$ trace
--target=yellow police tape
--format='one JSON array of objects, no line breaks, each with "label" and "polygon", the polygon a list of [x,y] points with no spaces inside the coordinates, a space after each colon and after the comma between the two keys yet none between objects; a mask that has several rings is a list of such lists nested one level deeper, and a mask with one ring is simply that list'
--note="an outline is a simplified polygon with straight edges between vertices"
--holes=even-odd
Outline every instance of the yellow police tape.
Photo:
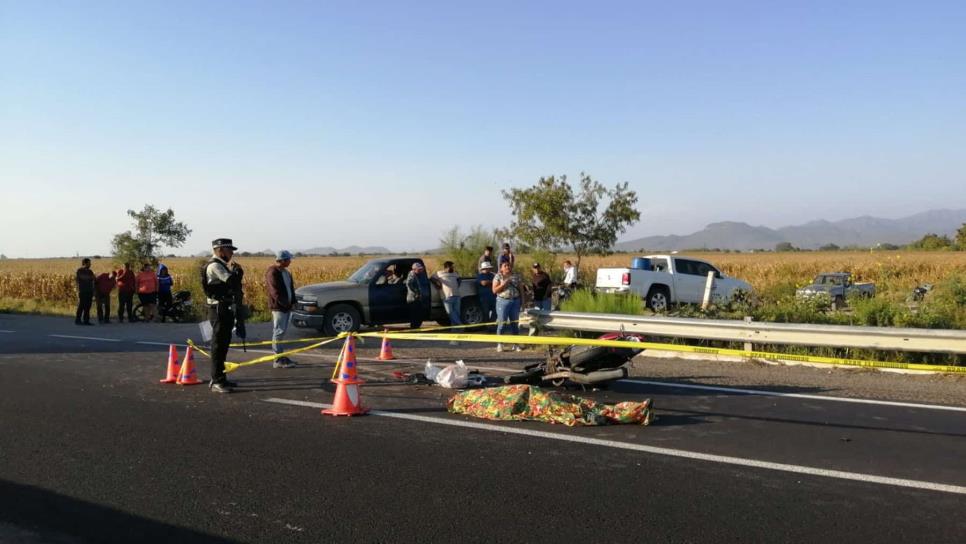
[{"label": "yellow police tape", "polygon": [[388,333],[368,333],[356,334],[361,337],[379,337],[386,336],[392,339],[409,340],[428,340],[539,345],[549,345],[568,346],[573,345],[647,349],[715,355],[721,355],[784,361],[789,361],[874,368],[913,370],[966,374],[966,366],[953,366],[852,359],[818,356],[789,354],[722,348],[714,348],[622,340],[587,339],[562,337],[464,334],[390,332]]},{"label": "yellow police tape", "polygon": [[[229,373],[245,366],[250,366],[262,363],[271,362],[281,357],[304,352],[314,349],[337,340],[344,338],[347,335],[342,335],[328,338],[305,347],[290,350],[277,354],[273,354],[240,363],[229,362],[225,361],[225,372]],[[210,358],[211,355],[196,345],[192,340],[188,339],[187,343],[193,349],[203,355]]]},{"label": "yellow police tape", "polygon": [[[497,321],[486,323],[481,323],[470,325],[424,327],[413,329],[408,328],[396,330],[390,329],[385,329],[389,332],[427,332],[457,329],[475,329],[485,327],[498,325]],[[229,346],[235,348],[250,347],[269,345],[275,343],[271,340],[259,341],[240,343],[233,343]],[[300,343],[324,340],[332,337],[317,337],[313,338],[304,338],[289,340],[281,340],[276,343],[285,344]],[[530,319],[519,319],[517,323],[526,323]],[[513,323],[509,321],[505,323]]]},{"label": "yellow police tape", "polygon": [[[465,342],[569,346],[576,345],[644,349],[712,355],[719,355],[782,361],[789,361],[848,366],[966,374],[966,366],[936,365],[802,355],[723,348],[714,348],[660,343],[545,336],[529,336],[417,332],[421,331],[460,328],[453,326],[418,330],[353,333],[357,338],[387,338],[404,340],[455,341]],[[347,332],[334,337],[292,340],[288,342],[320,341],[304,347],[262,357],[241,363],[225,362],[226,372],[231,372],[241,367],[273,361],[279,357],[305,352],[346,337]],[[187,342],[196,351],[205,356],[210,357],[208,353],[201,349],[190,338]],[[333,373],[337,373],[342,352]]]}]

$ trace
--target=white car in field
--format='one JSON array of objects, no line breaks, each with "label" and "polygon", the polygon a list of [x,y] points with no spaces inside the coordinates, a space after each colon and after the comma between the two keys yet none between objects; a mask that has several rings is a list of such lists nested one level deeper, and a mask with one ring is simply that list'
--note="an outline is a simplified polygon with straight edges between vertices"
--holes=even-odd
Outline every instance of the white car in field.
[{"label": "white car in field", "polygon": [[598,291],[616,293],[634,293],[641,297],[647,307],[656,312],[666,311],[671,303],[701,304],[703,300],[708,274],[713,273],[714,278],[711,298],[713,302],[720,303],[730,301],[739,293],[751,293],[752,287],[747,282],[725,276],[713,265],[703,260],[677,255],[651,255],[634,259],[631,268],[602,268],[597,270],[596,287]]}]

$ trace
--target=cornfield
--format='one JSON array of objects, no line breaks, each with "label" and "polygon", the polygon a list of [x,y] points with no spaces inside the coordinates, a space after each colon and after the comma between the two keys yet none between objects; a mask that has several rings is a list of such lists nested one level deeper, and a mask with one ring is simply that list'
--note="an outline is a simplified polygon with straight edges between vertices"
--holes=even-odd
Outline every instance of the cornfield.
[{"label": "cornfield", "polygon": [[[760,300],[773,302],[792,295],[796,287],[806,284],[819,272],[850,271],[857,280],[876,282],[878,298],[893,301],[904,300],[918,283],[939,284],[954,275],[966,275],[966,252],[896,252],[823,252],[739,254],[733,253],[688,253],[693,256],[712,262],[728,275],[742,279],[752,284]],[[0,300],[32,301],[36,307],[61,313],[76,303],[77,292],[74,277],[80,259],[0,259]],[[344,279],[366,261],[368,257],[306,257],[294,259],[290,269],[297,285]],[[264,273],[274,260],[269,257],[238,257],[238,261],[246,270],[244,281],[246,297],[255,308],[264,312],[267,304]],[[176,290],[191,290],[196,301],[202,298],[197,271],[205,260],[197,258],[174,258],[163,260],[174,278]],[[599,267],[627,266],[633,255],[619,254],[605,257],[585,257],[581,262],[580,280],[592,285]],[[117,267],[108,259],[94,259],[92,269],[97,273],[109,271]],[[543,262],[557,280],[561,274],[561,263],[566,256],[558,256],[555,263]],[[518,268],[526,274],[530,260],[528,256],[518,256]],[[426,258],[428,269],[434,272],[441,258]],[[474,271],[459,271],[465,275]]]}]

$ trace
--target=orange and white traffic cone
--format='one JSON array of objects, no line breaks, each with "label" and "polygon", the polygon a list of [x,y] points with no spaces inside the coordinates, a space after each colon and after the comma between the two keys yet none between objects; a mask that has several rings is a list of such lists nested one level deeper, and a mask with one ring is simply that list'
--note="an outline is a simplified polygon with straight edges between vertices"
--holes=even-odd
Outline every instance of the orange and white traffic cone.
[{"label": "orange and white traffic cone", "polygon": [[180,385],[194,385],[204,383],[198,379],[193,357],[193,351],[190,344],[187,349],[185,357],[182,363],[180,373],[177,379],[177,383]]},{"label": "orange and white traffic cone", "polygon": [[395,358],[393,354],[391,342],[388,336],[384,333],[383,339],[379,356],[378,357],[379,360],[394,360]]},{"label": "orange and white traffic cone", "polygon": [[160,380],[160,383],[176,383],[180,372],[181,365],[178,360],[178,356],[175,344],[171,344],[169,347],[169,353],[167,367],[166,377]]},{"label": "orange and white traffic cone", "polygon": [[362,415],[370,411],[361,405],[359,385],[365,382],[358,379],[355,349],[355,336],[349,336],[344,347],[342,361],[336,378],[331,381],[337,384],[337,388],[334,399],[333,407],[320,412],[325,415],[344,416]]}]

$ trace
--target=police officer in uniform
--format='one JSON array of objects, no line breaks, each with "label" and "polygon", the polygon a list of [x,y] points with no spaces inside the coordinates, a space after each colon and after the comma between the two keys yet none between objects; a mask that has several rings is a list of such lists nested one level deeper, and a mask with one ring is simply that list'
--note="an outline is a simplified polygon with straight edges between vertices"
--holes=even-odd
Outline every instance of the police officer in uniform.
[{"label": "police officer in uniform", "polygon": [[210,390],[220,393],[230,393],[237,384],[228,380],[225,373],[225,362],[234,327],[237,336],[243,340],[246,336],[244,321],[247,317],[243,300],[242,282],[243,274],[242,267],[231,260],[236,248],[228,238],[219,238],[212,242],[213,255],[203,270],[202,281],[208,304],[208,318],[212,327],[211,361],[212,366]]}]

